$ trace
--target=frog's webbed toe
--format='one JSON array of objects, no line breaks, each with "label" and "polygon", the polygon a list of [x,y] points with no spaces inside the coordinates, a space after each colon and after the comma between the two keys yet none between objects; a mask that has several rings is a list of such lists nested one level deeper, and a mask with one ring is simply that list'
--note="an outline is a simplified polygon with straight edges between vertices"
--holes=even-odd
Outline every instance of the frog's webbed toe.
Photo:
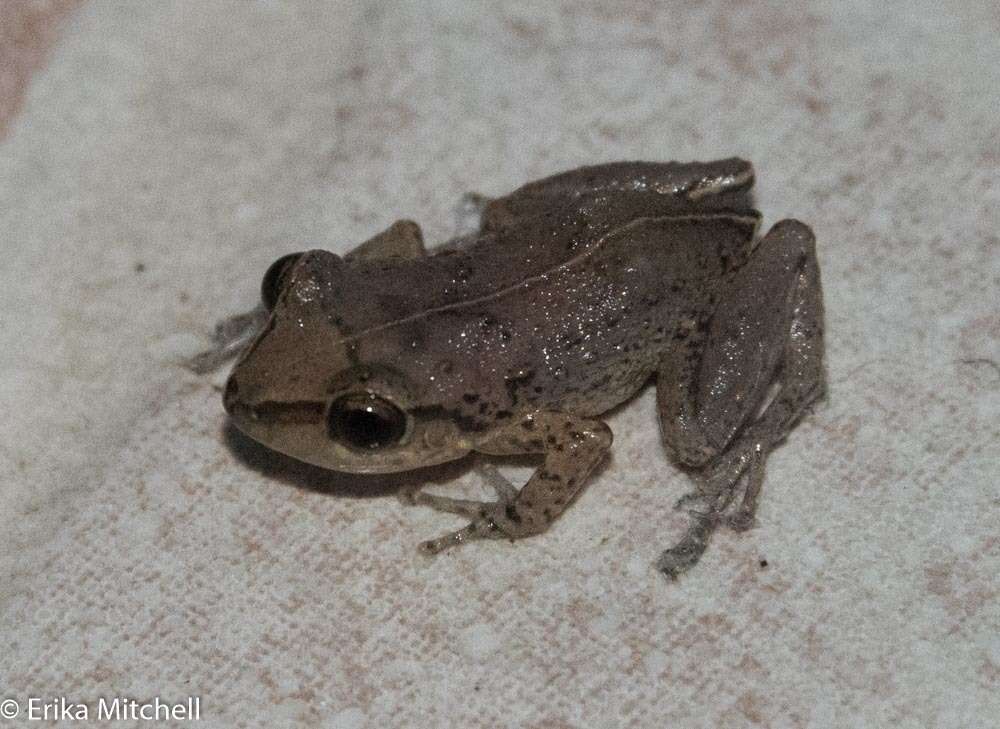
[{"label": "frog's webbed toe", "polygon": [[[711,536],[718,525],[723,524],[736,531],[745,531],[753,526],[757,503],[764,476],[765,454],[759,444],[748,444],[728,452],[704,474],[697,489],[679,499],[675,508],[689,511],[691,522],[686,533],[678,543],[662,553],[655,567],[669,578],[674,579],[696,564],[707,548]],[[737,495],[743,490],[739,505],[733,508]]]},{"label": "frog's webbed toe", "polygon": [[212,337],[213,346],[185,360],[182,365],[197,374],[205,374],[215,371],[229,360],[237,356],[260,332],[266,321],[268,313],[263,305],[259,305],[250,311],[228,318],[216,324]]},{"label": "frog's webbed toe", "polygon": [[497,501],[489,502],[454,498],[431,494],[419,489],[409,492],[408,497],[410,503],[430,507],[443,512],[457,514],[473,520],[468,526],[434,539],[422,542],[419,547],[423,553],[434,554],[473,538],[500,538],[515,536],[502,528],[508,522],[506,511],[517,498],[518,490],[491,464],[478,464],[477,469],[485,482],[493,488],[497,495]]}]

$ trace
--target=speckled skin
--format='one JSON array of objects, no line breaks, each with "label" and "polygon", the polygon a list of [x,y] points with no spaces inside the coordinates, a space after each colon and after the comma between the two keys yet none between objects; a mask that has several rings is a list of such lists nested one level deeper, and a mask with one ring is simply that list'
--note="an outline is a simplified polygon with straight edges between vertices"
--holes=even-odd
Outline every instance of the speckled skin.
[{"label": "speckled skin", "polygon": [[[611,446],[611,431],[596,417],[634,395],[655,373],[665,446],[677,461],[704,471],[699,497],[706,501],[685,541],[663,555],[658,567],[672,577],[695,562],[742,482],[747,486],[733,526],[746,527],[752,518],[767,452],[781,440],[807,405],[822,394],[822,304],[811,232],[795,220],[779,223],[761,242],[754,239],[760,216],[748,202],[754,173],[748,162],[732,159],[711,163],[619,163],[583,168],[535,182],[484,206],[479,233],[426,255],[417,224],[403,220],[342,258],[319,249],[303,254],[290,270],[263,331],[244,352],[227,385],[225,405],[239,427],[259,441],[302,460],[336,470],[365,473],[401,471],[451,460],[473,451],[495,454],[544,453],[545,461],[520,492],[501,484],[497,503],[481,504],[416,493],[415,501],[470,516],[470,527],[423,545],[432,552],[470,537],[520,537],[541,532],[561,513]],[[407,415],[399,442],[374,449],[359,449],[334,437],[328,422],[330,403],[349,393],[371,393]],[[763,413],[757,413],[775,388],[778,392]]]}]

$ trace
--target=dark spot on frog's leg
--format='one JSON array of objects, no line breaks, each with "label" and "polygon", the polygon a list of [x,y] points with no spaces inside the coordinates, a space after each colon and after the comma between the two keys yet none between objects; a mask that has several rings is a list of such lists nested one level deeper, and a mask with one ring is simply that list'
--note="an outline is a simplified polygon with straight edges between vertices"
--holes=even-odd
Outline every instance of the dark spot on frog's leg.
[{"label": "dark spot on frog's leg", "polygon": [[551,434],[547,436],[546,441],[549,445],[555,445],[557,441],[556,437],[555,436]]},{"label": "dark spot on frog's leg", "polygon": [[531,431],[535,430],[535,423],[533,419],[528,419],[522,422],[521,426],[524,430]]},{"label": "dark spot on frog's leg", "polygon": [[484,402],[479,404],[478,413],[482,415],[488,412],[489,408],[489,404]]},{"label": "dark spot on frog's leg", "polygon": [[511,521],[515,523],[520,523],[522,517],[518,513],[514,505],[515,504],[508,504],[505,509],[505,514],[507,518]]},{"label": "dark spot on frog's leg", "polygon": [[467,393],[462,396],[463,401],[469,404],[473,404],[478,401],[480,395],[473,393]]},{"label": "dark spot on frog's leg", "polygon": [[500,410],[496,412],[495,418],[500,419],[507,419],[512,417],[512,412],[508,410]]}]

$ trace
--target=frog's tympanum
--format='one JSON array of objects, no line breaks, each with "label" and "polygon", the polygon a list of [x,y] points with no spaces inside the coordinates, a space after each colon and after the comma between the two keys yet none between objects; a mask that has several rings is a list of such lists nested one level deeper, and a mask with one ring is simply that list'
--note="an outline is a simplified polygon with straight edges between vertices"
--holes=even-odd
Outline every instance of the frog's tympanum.
[{"label": "frog's tympanum", "polygon": [[240,430],[272,449],[324,468],[360,474],[400,472],[458,459],[472,452],[500,456],[538,454],[541,463],[520,490],[494,478],[498,499],[486,504],[415,491],[414,502],[469,517],[469,526],[421,545],[431,554],[473,538],[517,539],[543,533],[571,503],[612,447],[612,433],[600,416],[633,396],[654,377],[663,446],[674,461],[694,473],[700,485],[684,503],[695,502],[689,532],[656,563],[671,578],[695,564],[719,523],[743,530],[752,524],[768,455],[824,391],[822,296],[812,231],[800,221],[783,220],[758,239],[760,216],[749,201],[754,172],[747,161],[730,159],[708,163],[614,163],[578,169],[525,185],[507,196],[482,201],[479,230],[427,251],[417,224],[402,220],[342,257],[320,249],[281,257],[264,276],[262,326],[233,369],[223,396],[225,407]]}]

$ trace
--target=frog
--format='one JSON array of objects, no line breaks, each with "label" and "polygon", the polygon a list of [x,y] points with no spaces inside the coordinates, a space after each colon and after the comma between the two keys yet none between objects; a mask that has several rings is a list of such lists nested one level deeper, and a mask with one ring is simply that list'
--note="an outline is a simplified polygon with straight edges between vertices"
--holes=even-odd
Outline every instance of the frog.
[{"label": "frog", "polygon": [[407,502],[462,516],[468,524],[419,544],[428,555],[481,538],[517,540],[542,534],[565,512],[612,451],[613,434],[604,416],[654,382],[661,443],[670,460],[693,477],[696,487],[675,505],[691,515],[684,534],[653,563],[660,573],[673,580],[697,564],[719,526],[742,532],[754,525],[768,456],[825,394],[823,300],[814,234],[804,222],[784,219],[759,236],[762,215],[753,206],[754,167],[741,158],[705,162],[614,162],[585,166],[530,182],[501,197],[469,196],[475,221],[468,231],[436,247],[427,247],[418,223],[402,219],[342,256],[320,248],[286,254],[272,264],[263,279],[260,306],[217,331],[217,346],[197,365],[204,370],[235,351],[240,352],[224,386],[223,405],[236,428],[266,447],[321,468],[355,474],[385,474],[415,471],[479,454],[488,458],[533,457],[537,466],[519,489],[492,467],[483,471],[495,494],[493,501],[454,498],[416,488],[405,493]]}]

